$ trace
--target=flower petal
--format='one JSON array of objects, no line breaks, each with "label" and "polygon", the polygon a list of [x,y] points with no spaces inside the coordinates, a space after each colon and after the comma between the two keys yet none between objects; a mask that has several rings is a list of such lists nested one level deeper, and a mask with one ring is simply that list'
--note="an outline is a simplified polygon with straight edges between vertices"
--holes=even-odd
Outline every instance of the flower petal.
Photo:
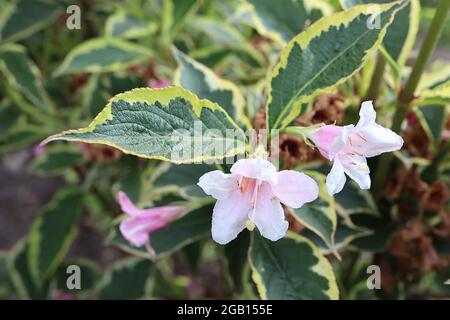
[{"label": "flower petal", "polygon": [[354,125],[348,125],[340,128],[342,128],[342,129],[340,133],[334,140],[330,148],[329,147],[328,158],[330,160],[334,160],[337,154],[341,152],[344,148],[346,148],[349,136],[351,136],[355,129]]},{"label": "flower petal", "polygon": [[276,183],[277,179],[277,171],[274,165],[270,162],[264,159],[260,158],[254,158],[250,159],[241,159],[236,162],[230,169],[231,173],[237,174],[246,177]]},{"label": "flower petal", "polygon": [[340,135],[342,131],[342,127],[334,125],[325,125],[313,131],[308,137],[313,141],[315,145],[319,150],[320,152],[325,158],[330,159],[329,154],[330,149],[334,142],[336,138]]},{"label": "flower petal", "polygon": [[340,192],[343,188],[345,184],[346,180],[344,169],[341,163],[337,157],[334,161],[332,168],[326,179],[326,186],[327,190],[330,195],[333,195]]},{"label": "flower petal", "polygon": [[356,152],[363,156],[368,157],[373,157],[385,152],[390,152],[395,151],[401,149],[403,143],[403,139],[393,131],[378,124],[374,123],[361,129],[352,134],[351,139],[353,144],[352,147]]},{"label": "flower petal", "polygon": [[207,194],[213,197],[218,200],[225,200],[230,194],[234,190],[238,189],[238,176],[233,174],[226,174],[219,170],[217,170],[206,173],[200,177],[198,184],[203,190]]},{"label": "flower petal", "polygon": [[359,114],[360,118],[358,122],[356,127],[359,128],[375,123],[376,115],[376,113],[373,107],[372,101],[364,101],[361,106]]},{"label": "flower petal", "polygon": [[158,230],[164,227],[166,223],[157,217],[151,216],[150,218],[147,214],[146,216],[134,216],[129,218],[122,221],[119,228],[124,238],[131,242],[133,245],[138,247],[144,245],[149,239],[149,234],[154,231]]},{"label": "flower petal", "polygon": [[284,212],[279,200],[273,195],[272,190],[269,184],[264,182],[259,186],[256,203],[256,206],[250,215],[250,220],[256,225],[262,236],[272,241],[276,241],[283,237],[286,233],[288,228],[288,223],[285,219]]},{"label": "flower petal", "polygon": [[119,192],[118,200],[120,205],[123,212],[126,213],[131,216],[136,216],[141,214],[146,211],[145,210],[139,209],[135,206],[126,194],[122,191]]},{"label": "flower petal", "polygon": [[358,184],[361,189],[369,189],[371,184],[370,175],[369,176],[370,171],[365,157],[359,156],[354,155],[350,156],[346,154],[340,154],[339,157],[340,162],[341,162],[345,172],[348,176]]},{"label": "flower petal", "polygon": [[278,173],[278,183],[272,186],[273,193],[281,202],[290,207],[297,208],[308,202],[315,200],[318,196],[318,187],[316,182],[310,177],[300,172],[292,170],[283,170]]},{"label": "flower petal", "polygon": [[236,238],[239,233],[246,227],[246,223],[248,219],[248,214],[251,209],[250,199],[251,195],[250,193],[241,193],[238,189],[230,193],[229,197],[225,200],[219,200],[217,201],[213,211],[212,224],[212,236],[213,240],[220,244],[225,244]]}]

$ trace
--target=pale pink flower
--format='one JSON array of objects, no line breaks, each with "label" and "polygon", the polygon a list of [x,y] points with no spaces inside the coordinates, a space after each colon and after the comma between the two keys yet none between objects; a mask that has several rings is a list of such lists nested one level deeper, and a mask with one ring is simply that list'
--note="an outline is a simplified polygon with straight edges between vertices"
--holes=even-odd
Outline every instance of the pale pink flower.
[{"label": "pale pink flower", "polygon": [[332,125],[323,126],[313,131],[309,136],[324,157],[334,162],[333,166],[327,177],[326,183],[328,192],[332,195],[341,191],[346,181],[345,173],[358,184],[361,189],[369,189],[371,184],[369,167],[367,165],[366,158],[380,155],[381,153],[399,150],[403,144],[402,138],[394,132],[375,123],[376,114],[371,101],[364,101],[359,112],[360,118],[356,126],[352,125],[348,125],[343,127]]},{"label": "pale pink flower", "polygon": [[331,146],[335,139],[342,133],[343,127],[335,125],[327,125],[319,128],[313,131],[308,137],[313,141],[315,145],[323,156],[331,161],[329,153]]},{"label": "pale pink flower", "polygon": [[131,242],[134,246],[139,247],[144,245],[149,242],[149,238],[150,234],[167,226],[171,222],[180,217],[187,210],[181,206],[171,205],[146,209],[138,209],[131,201],[125,193],[121,191],[119,194],[119,203],[122,209],[129,216],[120,223],[120,230],[124,238]]},{"label": "pale pink flower", "polygon": [[288,223],[285,219],[284,212],[280,202],[292,208],[297,208],[316,199],[318,195],[318,187],[315,181],[305,174],[291,170],[285,170],[278,172],[273,164],[261,158],[238,160],[231,168],[231,174],[226,174],[219,170],[206,173],[200,179],[198,185],[203,189],[205,193],[217,199],[213,212],[212,223],[212,236],[215,241],[221,244],[226,244],[235,238],[247,225],[248,221],[256,225],[262,235],[270,240],[275,241],[283,237],[287,231]]}]

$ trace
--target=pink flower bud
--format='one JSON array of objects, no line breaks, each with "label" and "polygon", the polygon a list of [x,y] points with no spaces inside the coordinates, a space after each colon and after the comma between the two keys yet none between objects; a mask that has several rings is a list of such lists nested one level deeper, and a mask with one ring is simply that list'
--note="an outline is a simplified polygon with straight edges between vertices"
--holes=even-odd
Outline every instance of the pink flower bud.
[{"label": "pink flower bud", "polygon": [[142,246],[148,242],[150,234],[165,227],[173,221],[180,217],[187,209],[181,206],[171,205],[146,209],[138,209],[131,201],[125,193],[121,191],[119,194],[119,203],[122,209],[129,216],[120,223],[120,230],[124,238],[131,242],[136,247]]}]

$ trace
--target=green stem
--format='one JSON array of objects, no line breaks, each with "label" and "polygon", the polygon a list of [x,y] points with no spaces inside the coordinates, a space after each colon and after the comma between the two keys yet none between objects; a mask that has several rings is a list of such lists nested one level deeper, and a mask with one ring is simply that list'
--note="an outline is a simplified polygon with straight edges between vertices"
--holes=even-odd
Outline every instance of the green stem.
[{"label": "green stem", "polygon": [[367,92],[364,100],[372,100],[375,102],[378,96],[383,80],[383,76],[386,63],[386,61],[381,54],[379,54],[377,60],[374,71],[372,75],[370,85]]},{"label": "green stem", "polygon": [[302,138],[306,139],[308,133],[324,125],[323,123],[309,126],[299,126],[285,127],[287,128],[280,129],[280,135],[285,134]]},{"label": "green stem", "polygon": [[419,53],[407,82],[406,82],[404,90],[400,96],[399,102],[405,104],[409,103],[414,96],[415,91],[429,59],[436,46],[445,24],[446,17],[450,8],[450,1],[446,0],[440,0],[436,9],[435,14]]},{"label": "green stem", "polygon": [[[440,0],[437,7],[431,24],[426,35],[418,56],[415,62],[411,73],[405,85],[404,89],[399,96],[398,101],[398,106],[395,112],[391,129],[397,133],[399,133],[404,119],[410,106],[410,102],[414,99],[414,93],[420,80],[422,74],[443,30],[445,21],[450,7],[450,0]],[[376,199],[381,195],[381,190],[385,183],[393,156],[393,153],[387,153],[381,157],[378,164],[374,181],[373,192]]]}]

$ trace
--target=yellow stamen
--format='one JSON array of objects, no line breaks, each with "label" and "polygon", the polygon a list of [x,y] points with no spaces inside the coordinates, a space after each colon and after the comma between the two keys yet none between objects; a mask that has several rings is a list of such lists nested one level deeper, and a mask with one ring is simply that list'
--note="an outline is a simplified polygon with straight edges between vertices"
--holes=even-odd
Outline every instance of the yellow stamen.
[{"label": "yellow stamen", "polygon": [[246,223],[246,227],[249,231],[253,231],[255,227],[255,224],[249,220],[247,220]]}]

